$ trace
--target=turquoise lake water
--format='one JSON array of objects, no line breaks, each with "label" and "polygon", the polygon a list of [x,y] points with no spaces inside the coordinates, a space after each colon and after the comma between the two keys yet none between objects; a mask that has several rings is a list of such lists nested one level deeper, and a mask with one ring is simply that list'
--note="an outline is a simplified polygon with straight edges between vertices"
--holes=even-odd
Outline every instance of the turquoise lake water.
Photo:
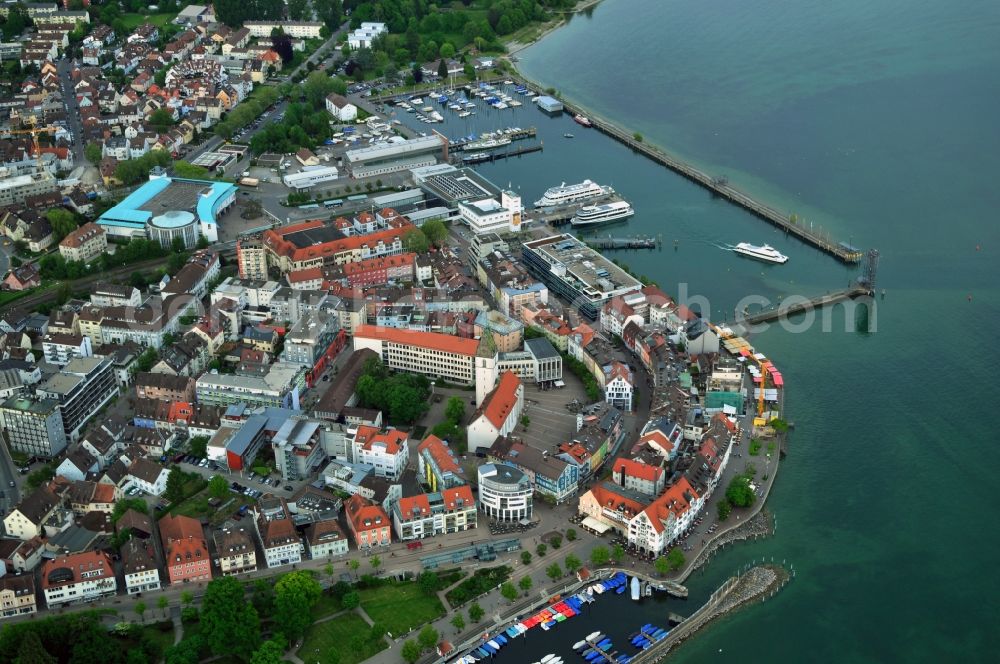
[{"label": "turquoise lake water", "polygon": [[[878,2],[607,0],[519,55],[521,69],[530,77],[769,202],[862,248],[880,248],[879,288],[886,288],[874,333],[860,333],[836,311],[826,333],[817,325],[796,334],[776,328],[753,337],[786,377],[788,413],[797,430],[769,506],[778,520],[774,539],[729,550],[691,580],[692,591],[701,596],[750,559],[770,556],[794,562],[798,577],[779,597],[723,621],[679,650],[676,661],[743,658],[749,661],[996,661],[1000,638],[1000,573],[995,508],[999,436],[992,422],[1000,395],[995,337],[1000,329],[1000,127],[1000,2],[884,0]],[[529,201],[553,184],[589,178],[615,186],[638,210],[633,219],[606,232],[661,234],[664,250],[616,254],[672,293],[683,287],[708,298],[717,321],[745,295],[812,295],[843,286],[857,273],[597,134],[530,109],[546,140],[545,153],[480,169],[492,180],[519,188]],[[768,242],[791,257],[787,265],[772,267],[740,259],[719,247],[743,241]]]}]

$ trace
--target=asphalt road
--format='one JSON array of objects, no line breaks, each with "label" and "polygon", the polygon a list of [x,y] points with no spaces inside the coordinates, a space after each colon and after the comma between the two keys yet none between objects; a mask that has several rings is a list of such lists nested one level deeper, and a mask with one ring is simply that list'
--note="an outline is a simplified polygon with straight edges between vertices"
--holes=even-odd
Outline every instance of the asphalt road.
[{"label": "asphalt road", "polygon": [[83,133],[80,119],[79,110],[77,106],[71,78],[72,61],[65,57],[58,60],[56,64],[62,90],[63,99],[66,105],[67,126],[73,137],[72,151],[74,156],[74,164],[85,164]]},{"label": "asphalt road", "polygon": [[20,494],[17,486],[13,487],[10,486],[11,482],[17,483],[18,478],[18,474],[14,464],[10,456],[6,442],[1,442],[0,447],[0,488],[2,495],[0,498],[0,513],[5,516],[13,506],[17,504]]}]

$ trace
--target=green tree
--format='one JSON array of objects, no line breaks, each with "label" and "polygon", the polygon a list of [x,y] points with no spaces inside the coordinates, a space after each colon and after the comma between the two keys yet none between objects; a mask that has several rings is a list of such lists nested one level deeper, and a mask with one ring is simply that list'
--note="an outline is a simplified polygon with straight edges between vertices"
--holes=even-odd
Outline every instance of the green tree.
[{"label": "green tree", "polygon": [[360,605],[360,597],[359,593],[353,591],[345,594],[341,599],[341,606],[345,609],[350,610],[356,608]]},{"label": "green tree", "polygon": [[445,412],[445,417],[457,426],[457,425],[461,424],[465,414],[466,405],[464,399],[460,397],[450,397],[446,405]]},{"label": "green tree", "polygon": [[562,541],[562,536],[557,534],[553,534],[550,539],[551,546],[555,549],[560,549]]},{"label": "green tree", "polygon": [[565,557],[564,565],[566,569],[569,573],[573,574],[582,567],[582,562],[575,554],[570,554]]},{"label": "green tree", "polygon": [[401,655],[405,662],[412,664],[416,662],[421,657],[421,648],[415,639],[410,639],[405,641],[401,650]]},{"label": "green tree", "polygon": [[624,547],[620,544],[615,544],[611,551],[611,558],[616,564],[620,564],[623,560],[625,555],[625,551]]},{"label": "green tree", "polygon": [[452,618],[450,622],[456,628],[456,632],[460,633],[464,629],[465,625],[465,621],[460,613],[456,613]]},{"label": "green tree", "polygon": [[38,634],[38,630],[32,629],[27,629],[22,631],[21,641],[17,651],[17,656],[13,664],[57,664],[57,659],[46,651]]},{"label": "green tree", "polygon": [[207,455],[207,445],[209,441],[208,437],[204,436],[194,436],[189,441],[188,446],[188,450],[191,455],[201,459],[205,458]]},{"label": "green tree", "polygon": [[323,593],[323,589],[310,572],[298,571],[283,575],[274,586],[275,603],[274,621],[279,631],[292,641],[299,639],[312,622],[312,608]]},{"label": "green tree", "polygon": [[718,502],[717,507],[717,515],[719,521],[723,521],[727,520],[731,513],[732,507],[728,500],[723,499]]},{"label": "green tree", "polygon": [[311,609],[322,594],[322,587],[308,571],[295,571],[283,575],[275,585],[275,619],[286,638],[292,641],[299,639],[303,634],[305,630],[312,622]]},{"label": "green tree", "polygon": [[463,68],[463,71],[466,77],[470,81],[475,81],[477,78],[477,74],[474,66],[470,63],[466,63]]},{"label": "green tree", "polygon": [[168,475],[164,496],[170,503],[178,503],[184,499],[184,477],[183,472],[176,468],[172,468]]},{"label": "green tree", "polygon": [[571,542],[577,540],[577,532],[572,528],[568,528],[566,531],[566,539]]},{"label": "green tree", "polygon": [[468,611],[469,618],[472,623],[477,623],[481,620],[485,614],[485,612],[479,604],[478,602],[473,602]]},{"label": "green tree", "polygon": [[374,555],[369,558],[369,562],[373,570],[377,570],[382,564],[381,558],[377,555]]},{"label": "green tree", "polygon": [[[253,653],[250,660],[250,664],[279,664],[284,661],[284,648],[281,643],[273,639],[263,642],[260,647]],[[280,626],[284,629],[284,624]]]},{"label": "green tree", "polygon": [[530,591],[533,585],[533,581],[530,575],[526,575],[519,580],[518,585],[521,590],[526,594]]},{"label": "green tree", "polygon": [[437,644],[439,640],[439,633],[432,625],[425,625],[420,631],[418,635],[418,643],[422,650],[426,650],[433,649]]},{"label": "green tree", "polygon": [[547,545],[543,543],[539,543],[536,547],[536,553],[539,557],[544,556],[547,551]]},{"label": "green tree", "polygon": [[590,561],[593,566],[597,567],[605,565],[610,561],[610,554],[606,546],[595,546],[590,553]]},{"label": "green tree", "polygon": [[201,618],[201,634],[206,637],[211,652],[217,655],[231,654],[246,660],[256,648],[259,640],[260,628],[257,612],[252,604],[246,602],[242,583],[234,577],[225,577],[212,580],[206,588],[202,603]]},{"label": "green tree", "polygon": [[169,606],[169,601],[166,596],[160,596],[157,601],[157,606],[163,613],[165,618],[167,614],[167,609]]},{"label": "green tree", "polygon": [[46,217],[52,227],[54,238],[56,242],[60,241],[67,235],[78,228],[77,220],[73,213],[63,208],[51,208],[46,213]]},{"label": "green tree", "polygon": [[152,112],[148,118],[148,123],[160,133],[166,132],[174,123],[174,119],[172,113],[165,108],[159,108]]},{"label": "green tree", "polygon": [[678,547],[674,547],[668,554],[666,558],[671,571],[675,572],[682,568],[685,563],[686,559],[682,550]]},{"label": "green tree", "polygon": [[560,566],[556,561],[546,568],[546,575],[553,581],[557,580],[563,576],[563,572]]},{"label": "green tree", "polygon": [[349,566],[351,570],[355,572],[355,577],[357,572],[360,566],[360,562],[356,559],[349,560]]},{"label": "green tree", "polygon": [[748,507],[753,505],[756,496],[750,486],[750,481],[748,477],[742,475],[733,478],[727,488],[725,496],[728,501],[734,506],[739,507]]},{"label": "green tree", "polygon": [[307,102],[315,109],[321,110],[325,108],[325,99],[333,90],[333,81],[324,71],[312,71],[306,78],[302,85],[302,89]]},{"label": "green tree", "polygon": [[141,622],[144,621],[144,614],[147,608],[145,602],[140,601],[135,604],[134,609],[135,613],[138,615]]},{"label": "green tree", "polygon": [[517,598],[518,594],[517,588],[515,587],[513,583],[506,582],[501,585],[500,592],[502,596],[510,602],[513,602]]},{"label": "green tree", "polygon": [[449,42],[444,42],[441,46],[439,53],[441,59],[450,59],[455,57],[456,51],[454,45]]},{"label": "green tree", "polygon": [[429,243],[425,235],[417,229],[410,229],[404,233],[402,240],[404,248],[407,252],[411,252],[421,254],[426,254],[429,250]]},{"label": "green tree", "polygon": [[194,594],[190,591],[183,591],[180,596],[180,600],[183,606],[187,607],[191,605],[194,600]]},{"label": "green tree", "polygon": [[521,551],[521,559],[523,564],[526,565],[530,564],[532,557],[531,553],[527,551]]},{"label": "green tree", "polygon": [[229,492],[229,485],[224,476],[218,475],[214,475],[209,481],[208,486],[209,492],[213,497],[221,499],[227,496]]},{"label": "green tree", "polygon": [[426,222],[421,226],[421,231],[432,245],[437,246],[442,246],[447,241],[448,235],[448,230],[446,225],[440,219],[434,219]]},{"label": "green tree", "polygon": [[275,592],[274,583],[268,579],[259,579],[253,582],[253,588],[251,596],[251,601],[259,617],[263,619],[267,619],[274,615],[275,609]]},{"label": "green tree", "polygon": [[654,563],[654,568],[659,575],[665,575],[669,571],[670,565],[666,557],[662,556],[659,556]]},{"label": "green tree", "polygon": [[422,592],[428,596],[434,596],[439,588],[440,584],[439,578],[436,572],[428,570],[421,573],[418,582]]},{"label": "green tree", "polygon": [[447,61],[443,58],[439,60],[437,73],[440,78],[443,79],[447,78],[448,74],[448,70]]},{"label": "green tree", "polygon": [[85,147],[84,152],[85,158],[94,165],[96,165],[102,160],[102,148],[100,144],[96,142],[89,142]]}]

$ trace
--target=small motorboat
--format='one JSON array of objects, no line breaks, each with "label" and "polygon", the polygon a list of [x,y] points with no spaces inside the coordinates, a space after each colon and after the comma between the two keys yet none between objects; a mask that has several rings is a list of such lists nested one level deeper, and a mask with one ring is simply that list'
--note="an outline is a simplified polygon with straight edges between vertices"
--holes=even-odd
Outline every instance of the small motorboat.
[{"label": "small motorboat", "polygon": [[564,133],[564,138],[574,138],[574,135],[571,133]]},{"label": "small motorboat", "polygon": [[557,656],[554,654],[548,654],[541,659],[541,664],[550,664]]}]

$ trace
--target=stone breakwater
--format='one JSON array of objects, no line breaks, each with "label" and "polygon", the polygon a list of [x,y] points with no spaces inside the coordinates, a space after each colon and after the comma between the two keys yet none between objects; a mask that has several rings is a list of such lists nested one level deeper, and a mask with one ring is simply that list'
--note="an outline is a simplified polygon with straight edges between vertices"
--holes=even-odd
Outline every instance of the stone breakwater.
[{"label": "stone breakwater", "polygon": [[774,534],[774,523],[770,513],[762,509],[744,523],[732,529],[727,529],[711,540],[692,562],[680,580],[682,581],[699,568],[707,563],[716,552],[735,542],[739,542],[768,537]]},{"label": "stone breakwater", "polygon": [[635,656],[632,661],[638,664],[648,664],[659,661],[667,656],[672,648],[678,645],[714,620],[757,601],[765,601],[779,591],[792,577],[783,567],[774,565],[760,565],[751,568],[739,576],[731,578],[718,589],[701,608],[674,628],[667,638]]}]

